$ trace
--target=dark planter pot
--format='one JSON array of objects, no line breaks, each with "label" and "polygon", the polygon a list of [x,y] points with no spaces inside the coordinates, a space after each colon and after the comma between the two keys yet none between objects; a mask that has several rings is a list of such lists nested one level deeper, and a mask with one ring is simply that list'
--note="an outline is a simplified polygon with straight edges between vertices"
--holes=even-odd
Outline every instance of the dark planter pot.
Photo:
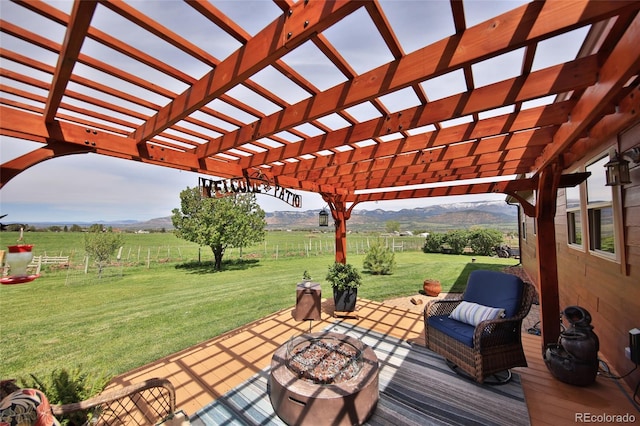
[{"label": "dark planter pot", "polygon": [[335,289],[333,290],[335,306],[335,311],[342,312],[350,312],[355,311],[357,295],[357,288],[350,288],[345,290],[339,290]]}]

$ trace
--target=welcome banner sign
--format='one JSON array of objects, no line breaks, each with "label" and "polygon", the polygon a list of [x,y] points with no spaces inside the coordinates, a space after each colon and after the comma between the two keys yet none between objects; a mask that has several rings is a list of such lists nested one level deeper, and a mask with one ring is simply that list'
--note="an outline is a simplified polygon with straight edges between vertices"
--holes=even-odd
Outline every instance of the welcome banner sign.
[{"label": "welcome banner sign", "polygon": [[243,193],[252,193],[268,195],[277,198],[294,207],[301,208],[302,204],[302,196],[271,182],[263,173],[256,176],[246,176],[220,180],[215,180],[199,177],[199,185],[202,195],[206,197],[221,197]]}]

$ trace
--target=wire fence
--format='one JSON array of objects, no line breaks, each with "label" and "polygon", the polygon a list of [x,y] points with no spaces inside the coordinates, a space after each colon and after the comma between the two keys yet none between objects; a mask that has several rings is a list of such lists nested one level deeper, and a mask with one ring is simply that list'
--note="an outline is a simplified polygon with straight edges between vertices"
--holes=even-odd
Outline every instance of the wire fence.
[{"label": "wire fence", "polygon": [[110,262],[101,266],[92,261],[87,255],[83,260],[82,264],[76,265],[70,262],[66,269],[65,285],[78,284],[92,284],[105,283],[118,280],[122,278],[124,274],[124,262]]},{"label": "wire fence", "polygon": [[[82,283],[95,283],[121,279],[128,268],[144,268],[151,269],[163,264],[175,264],[199,262],[214,262],[213,251],[207,246],[186,243],[181,245],[163,244],[159,245],[125,244],[109,262],[100,265],[87,255],[83,248],[73,248],[65,250],[43,251],[35,254],[43,259],[39,269],[44,273],[57,270],[65,270],[67,284]],[[259,244],[243,248],[228,248],[224,254],[224,261],[232,261],[242,259],[248,260],[252,259],[276,261],[289,258],[308,258],[320,256],[335,255],[335,240],[332,235],[323,235],[310,238],[292,236],[288,241],[282,239],[266,240]],[[422,251],[426,237],[418,236],[384,236],[348,235],[347,240],[347,256],[366,254],[367,250],[378,241],[394,252],[411,252]],[[45,260],[68,258],[68,260],[51,263]]]},{"label": "wire fence", "polygon": [[[205,262],[214,261],[213,251],[208,247],[191,244],[183,245],[159,245],[155,246],[137,245],[126,245],[120,248],[112,260],[101,267],[81,249],[73,248],[68,250],[44,251],[36,254],[44,259],[48,257],[68,257],[68,262],[41,265],[42,271],[61,269],[68,269],[68,275],[87,275],[86,280],[93,276],[99,279],[122,276],[122,268],[133,267],[144,267],[151,268],[156,265],[170,263]],[[243,248],[228,248],[224,254],[224,260],[251,259],[265,259],[276,260],[295,257],[311,257],[335,254],[335,240],[331,238],[301,238],[296,241],[282,242],[273,242],[265,241],[261,244]],[[412,251],[421,251],[424,244],[424,237],[381,237],[380,241],[393,252]],[[347,255],[364,254],[379,238],[362,236],[348,236],[347,241]]]}]

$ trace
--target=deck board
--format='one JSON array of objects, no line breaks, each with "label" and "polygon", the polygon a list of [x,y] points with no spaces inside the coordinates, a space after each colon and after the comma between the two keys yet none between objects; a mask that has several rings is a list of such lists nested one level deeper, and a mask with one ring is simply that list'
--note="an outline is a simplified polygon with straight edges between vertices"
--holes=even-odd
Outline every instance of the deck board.
[{"label": "deck board", "polygon": [[[177,406],[190,415],[268,366],[274,351],[292,336],[310,331],[310,321],[297,322],[293,319],[293,307],[278,312],[235,330],[161,359],[115,378],[108,387],[116,388],[154,377],[166,377],[176,386]],[[572,386],[558,381],[548,371],[542,358],[541,337],[523,333],[523,343],[529,367],[515,369],[521,376],[532,426],[566,424],[575,423],[575,413],[610,414],[621,414],[632,413],[640,420],[640,414],[615,380],[598,377],[595,384],[585,388]],[[311,322],[311,331],[320,331],[331,323],[339,320],[381,333],[424,345],[424,328],[422,315],[416,312],[358,298],[357,318],[340,319],[333,316],[332,303],[324,299],[322,305],[322,320]]]},{"label": "deck board", "polygon": [[[542,357],[542,345],[540,337],[527,334],[523,334],[523,343],[529,367],[513,369],[521,375],[526,400],[529,408],[532,425],[542,425],[573,424],[576,420],[576,413],[607,414],[613,415],[630,413],[635,415],[636,419],[640,419],[640,413],[629,400],[631,392],[623,383],[599,376],[593,385],[586,387],[579,387],[560,382],[551,375],[546,366]],[[627,396],[623,392],[621,387],[626,388]]]}]

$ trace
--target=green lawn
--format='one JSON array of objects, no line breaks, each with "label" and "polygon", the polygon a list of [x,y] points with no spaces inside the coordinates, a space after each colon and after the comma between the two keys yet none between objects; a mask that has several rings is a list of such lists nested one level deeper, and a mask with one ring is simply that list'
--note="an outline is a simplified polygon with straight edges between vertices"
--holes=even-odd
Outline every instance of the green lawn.
[{"label": "green lawn", "polygon": [[[80,367],[91,374],[117,375],[226,332],[277,311],[295,305],[295,284],[300,281],[304,270],[308,270],[313,279],[323,284],[323,297],[331,297],[330,289],[324,278],[328,267],[333,261],[332,254],[310,257],[235,261],[226,264],[224,272],[213,272],[209,263],[198,264],[194,262],[158,264],[149,269],[144,266],[123,268],[123,279],[68,283],[66,271],[45,271],[42,277],[29,284],[0,286],[0,309],[2,316],[0,323],[0,369],[3,377],[47,376],[55,369]],[[425,278],[435,278],[442,282],[444,291],[462,291],[469,270],[484,268],[498,269],[516,264],[515,260],[479,256],[474,264],[469,256],[429,254],[414,251],[396,253],[397,271],[391,276],[373,276],[365,274],[358,296],[378,301],[401,296],[417,294]],[[348,255],[348,261],[361,270],[363,255]]]},{"label": "green lawn", "polygon": [[[200,259],[205,260],[214,259],[210,247],[200,247],[196,244],[177,238],[172,232],[143,234],[123,233],[124,246],[121,255],[122,261],[128,264],[143,264],[161,262],[183,262]],[[279,231],[268,231],[264,241],[243,249],[243,256],[250,256],[254,258],[279,259],[287,257],[313,256],[333,253],[335,238],[333,233],[326,233],[298,231],[291,232]],[[28,232],[24,234],[26,244],[34,244],[33,255],[69,256],[73,263],[82,264],[84,256],[84,232]],[[348,253],[363,253],[370,243],[377,239],[377,234],[367,233],[353,233],[347,238]],[[382,239],[388,244],[403,244],[405,251],[421,251],[425,237],[412,237],[389,237]],[[0,237],[0,247],[15,244],[19,234],[18,232],[1,232]],[[225,259],[238,259],[240,250],[234,248],[226,250]]]}]

